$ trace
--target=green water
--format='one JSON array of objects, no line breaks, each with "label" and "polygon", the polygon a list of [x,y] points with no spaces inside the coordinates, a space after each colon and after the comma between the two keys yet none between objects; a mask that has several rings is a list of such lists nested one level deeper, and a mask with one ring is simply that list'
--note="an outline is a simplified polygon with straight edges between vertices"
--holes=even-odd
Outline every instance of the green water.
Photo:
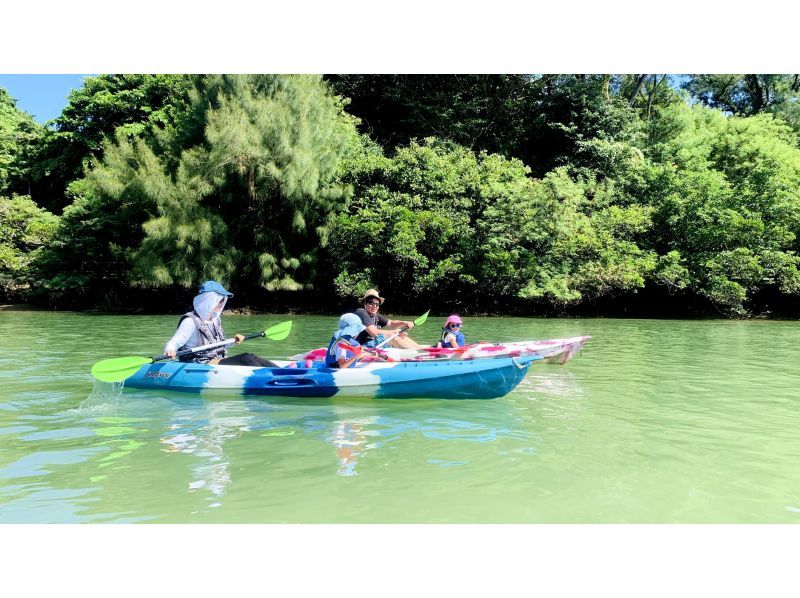
[{"label": "green water", "polygon": [[[567,366],[535,364],[522,384],[508,396],[493,400],[303,400],[218,397],[139,391],[94,383],[88,371],[94,362],[108,357],[159,353],[177,323],[177,316],[109,316],[69,313],[0,311],[4,345],[0,360],[0,522],[183,522],[188,523],[369,522],[552,523],[657,522],[800,522],[800,406],[797,370],[800,324],[793,322],[673,321],[592,319],[465,318],[464,331],[469,341],[550,338],[589,334],[594,337]],[[292,316],[294,330],[286,341],[254,340],[239,348],[274,358],[322,345],[336,324],[336,317]],[[227,334],[258,331],[289,316],[224,316]],[[432,343],[438,336],[438,318],[432,318],[414,336]]]}]

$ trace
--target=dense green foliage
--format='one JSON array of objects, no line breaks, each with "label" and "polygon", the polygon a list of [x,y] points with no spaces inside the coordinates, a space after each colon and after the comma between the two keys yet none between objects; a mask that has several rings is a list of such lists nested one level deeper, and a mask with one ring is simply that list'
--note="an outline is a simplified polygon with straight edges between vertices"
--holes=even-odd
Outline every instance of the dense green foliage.
[{"label": "dense green foliage", "polygon": [[54,237],[59,218],[40,208],[28,196],[16,196],[9,198],[0,196],[0,301],[12,301],[21,299],[31,287],[33,271],[32,265],[39,256],[43,249]]},{"label": "dense green foliage", "polygon": [[101,160],[104,140],[108,137],[113,137],[116,131],[129,136],[147,136],[157,127],[167,127],[178,118],[178,112],[182,110],[191,79],[184,75],[130,75],[105,75],[87,78],[83,87],[70,93],[67,104],[60,116],[53,121],[36,143],[27,148],[29,164],[25,176],[33,197],[37,203],[59,212],[74,199],[66,192],[70,182],[81,178],[84,169],[95,160]]},{"label": "dense green foliage", "polygon": [[369,155],[350,165],[346,179],[354,185],[356,199],[348,212],[339,217],[333,238],[341,271],[335,281],[340,294],[352,296],[376,283],[381,288],[401,288],[417,297],[444,299],[449,303],[486,303],[497,297],[541,298],[562,305],[585,296],[627,290],[644,284],[644,276],[654,268],[656,256],[635,246],[635,237],[649,226],[649,208],[625,205],[615,184],[571,177],[565,168],[556,169],[541,180],[529,177],[529,169],[519,160],[483,153],[477,155],[460,146],[430,141],[399,150],[393,160]]},{"label": "dense green foliage", "polygon": [[36,141],[42,133],[42,127],[37,124],[30,115],[18,109],[15,102],[5,89],[0,88],[0,195],[9,194],[13,192],[25,193],[24,181],[28,163],[26,152]]},{"label": "dense green foliage", "polygon": [[37,204],[63,214],[57,218],[23,197],[1,200],[16,215],[0,226],[2,287],[7,297],[37,299],[57,305],[126,305],[128,288],[186,289],[209,277],[234,286],[243,303],[266,304],[277,291],[316,297],[316,305],[333,307],[374,286],[393,296],[393,304],[414,308],[433,303],[462,311],[567,310],[631,300],[641,292],[663,304],[692,304],[697,309],[739,316],[764,309],[761,297],[791,298],[800,294],[800,168],[796,75],[697,75],[674,80],[664,75],[348,75],[326,76],[230,75],[220,76],[106,75],[89,79],[50,128],[42,128],[0,96],[0,194],[22,193],[28,185]]},{"label": "dense green foliage", "polygon": [[299,290],[314,285],[318,252],[326,244],[330,219],[341,204],[345,189],[333,179],[341,156],[357,135],[351,118],[343,112],[341,101],[331,94],[317,76],[220,76],[199,78],[181,112],[176,110],[164,127],[151,124],[146,135],[132,135],[119,127],[104,148],[104,159],[69,187],[76,200],[64,212],[58,242],[42,260],[46,283],[53,291],[79,288],[94,294],[119,294],[127,285],[190,287],[200,279],[213,278],[232,282],[239,288]]}]

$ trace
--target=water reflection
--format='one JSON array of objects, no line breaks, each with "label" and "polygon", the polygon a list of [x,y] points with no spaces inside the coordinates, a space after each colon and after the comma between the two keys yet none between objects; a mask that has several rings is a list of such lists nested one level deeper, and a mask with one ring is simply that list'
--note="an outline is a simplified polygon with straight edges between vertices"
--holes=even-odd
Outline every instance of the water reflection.
[{"label": "water reflection", "polygon": [[339,420],[335,422],[333,435],[328,439],[334,446],[339,465],[336,474],[342,476],[350,476],[357,475],[356,466],[359,460],[369,449],[378,446],[376,443],[368,444],[368,435],[381,435],[369,428],[378,422],[377,415],[353,420]]},{"label": "water reflection", "polygon": [[[129,455],[134,451],[146,445],[146,441],[137,438],[148,431],[135,425],[145,420],[139,418],[111,417],[99,417],[95,419],[96,423],[103,424],[95,428],[94,433],[105,440],[97,443],[98,446],[108,447],[110,452],[96,460],[98,469],[110,468],[119,469],[129,468],[130,464],[118,463],[120,459]],[[88,478],[92,484],[107,478],[107,474],[97,474]]]},{"label": "water reflection", "polygon": [[532,369],[526,377],[517,388],[515,394],[522,395],[531,400],[539,400],[543,398],[552,398],[573,399],[582,397],[585,393],[580,377],[568,370],[551,366],[541,366],[537,371]]},{"label": "water reflection", "polygon": [[[338,464],[336,474],[340,476],[353,476],[359,473],[357,468],[367,453],[388,451],[401,446],[436,446],[447,454],[451,443],[454,451],[463,442],[489,446],[510,441],[521,446],[519,450],[531,452],[531,434],[520,427],[520,418],[504,401],[476,401],[464,402],[461,408],[450,402],[445,405],[435,401],[411,408],[407,402],[398,401],[396,405],[388,406],[384,401],[370,409],[375,413],[368,415],[358,415],[348,412],[338,413],[326,440],[333,445]],[[440,467],[449,467],[469,464],[471,459],[450,459],[428,456],[421,462]],[[481,407],[476,409],[475,402]]]},{"label": "water reflection", "polygon": [[189,406],[178,407],[167,427],[168,431],[161,435],[160,441],[164,446],[163,451],[167,453],[180,453],[194,456],[196,460],[192,468],[192,478],[188,483],[189,492],[203,490],[211,494],[209,508],[215,508],[222,505],[222,500],[231,482],[230,466],[231,462],[223,448],[227,440],[239,437],[251,416],[230,416],[228,404],[200,401]]}]

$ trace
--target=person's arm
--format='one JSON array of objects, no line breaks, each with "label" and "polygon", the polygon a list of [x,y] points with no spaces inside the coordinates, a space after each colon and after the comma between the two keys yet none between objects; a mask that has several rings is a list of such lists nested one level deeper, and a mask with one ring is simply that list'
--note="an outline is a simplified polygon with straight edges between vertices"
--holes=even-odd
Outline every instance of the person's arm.
[{"label": "person's arm", "polygon": [[395,329],[400,328],[404,326],[410,329],[414,327],[414,323],[412,321],[394,320],[389,319],[384,316],[382,316],[386,322],[381,324],[385,328],[391,329]]},{"label": "person's arm", "polygon": [[365,330],[370,337],[374,338],[381,334],[381,330],[376,326],[371,324],[367,326],[366,326]]},{"label": "person's arm", "polygon": [[446,339],[449,344],[450,344],[451,348],[458,348],[458,344],[456,336],[451,333],[447,335]]},{"label": "person's arm", "polygon": [[339,357],[337,360],[340,369],[344,369],[348,368],[360,358],[358,356],[354,356],[349,358]]},{"label": "person's arm", "polygon": [[352,354],[345,350],[337,346],[335,350],[335,355],[340,369],[344,369],[349,367],[353,364],[359,359],[359,355]]},{"label": "person's arm", "polygon": [[192,318],[186,317],[180,324],[174,335],[166,344],[164,350],[164,354],[168,355],[172,358],[174,358],[178,348],[186,344],[190,339],[197,329]]},{"label": "person's arm", "polygon": [[[372,321],[364,308],[360,308],[351,313],[358,315],[365,327],[365,332],[369,337],[374,338],[378,336],[381,332],[380,328],[372,323]],[[379,317],[379,324],[380,322],[380,315]]]},{"label": "person's arm", "polygon": [[396,329],[400,328],[404,326],[410,329],[414,327],[414,322],[412,321],[393,320],[389,320],[385,328],[390,329]]}]

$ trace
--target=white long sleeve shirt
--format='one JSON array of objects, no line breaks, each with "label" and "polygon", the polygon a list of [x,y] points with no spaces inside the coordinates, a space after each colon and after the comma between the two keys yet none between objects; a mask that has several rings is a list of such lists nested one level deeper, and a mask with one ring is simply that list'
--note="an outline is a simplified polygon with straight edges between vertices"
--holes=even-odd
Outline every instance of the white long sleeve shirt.
[{"label": "white long sleeve shirt", "polygon": [[196,326],[192,318],[186,317],[180,324],[175,333],[166,344],[164,350],[164,354],[172,350],[176,351],[181,347],[185,345],[192,347],[199,346],[202,342]]},{"label": "white long sleeve shirt", "polygon": [[[175,333],[166,344],[164,350],[165,354],[171,350],[177,351],[181,347],[185,345],[191,348],[199,346],[203,343],[202,339],[193,318],[185,317],[181,322]],[[206,292],[194,297],[193,304],[194,311],[202,321],[208,319],[213,310],[217,308],[220,314],[224,306],[225,297],[215,292]],[[220,301],[223,301],[222,306],[219,306]]]}]

